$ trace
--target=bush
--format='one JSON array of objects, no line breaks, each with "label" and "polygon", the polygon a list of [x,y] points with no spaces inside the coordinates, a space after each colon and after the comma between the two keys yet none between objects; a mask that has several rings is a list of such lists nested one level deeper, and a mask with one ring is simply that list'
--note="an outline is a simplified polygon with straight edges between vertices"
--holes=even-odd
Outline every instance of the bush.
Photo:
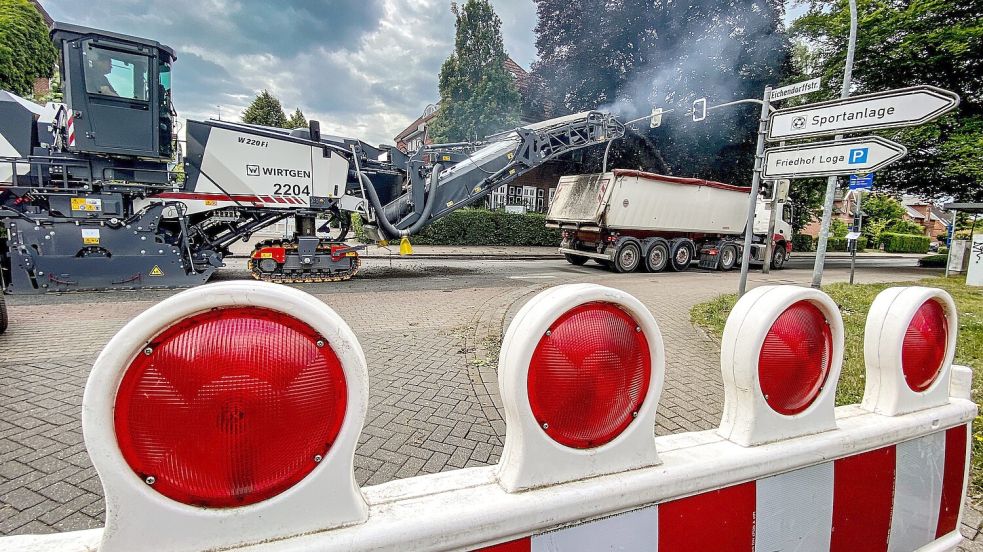
[{"label": "bush", "polygon": [[[848,240],[844,237],[839,237],[829,236],[827,243],[827,251],[842,252],[848,251]],[[867,245],[867,239],[865,236],[861,236],[858,240],[858,251],[862,251],[866,249]]]},{"label": "bush", "polygon": [[930,238],[923,235],[898,234],[885,232],[880,235],[880,239],[886,252],[903,253],[927,253],[930,245]]},{"label": "bush", "polygon": [[947,255],[943,254],[937,254],[935,255],[929,255],[918,260],[919,266],[933,268],[944,268],[947,260]]},{"label": "bush", "polygon": [[793,251],[800,252],[809,252],[815,250],[813,237],[806,234],[794,234],[792,238]]},{"label": "bush", "polygon": [[888,224],[885,229],[885,232],[890,233],[898,234],[923,235],[925,230],[924,227],[919,224],[905,220],[896,220]]},{"label": "bush", "polygon": [[[506,246],[558,246],[561,240],[560,230],[545,228],[545,215],[538,213],[517,214],[491,210],[466,208],[454,212],[424,228],[422,232],[410,238],[412,243],[420,245],[469,245]],[[362,228],[362,221],[356,213],[352,220],[352,228],[357,239],[364,242],[368,241]]]},{"label": "bush", "polygon": [[498,210],[476,209],[467,208],[456,211],[428,226],[413,239],[414,243],[425,245],[500,245],[523,246],[558,246],[561,240],[561,234],[559,230],[545,228],[545,214],[536,213],[516,214]]}]

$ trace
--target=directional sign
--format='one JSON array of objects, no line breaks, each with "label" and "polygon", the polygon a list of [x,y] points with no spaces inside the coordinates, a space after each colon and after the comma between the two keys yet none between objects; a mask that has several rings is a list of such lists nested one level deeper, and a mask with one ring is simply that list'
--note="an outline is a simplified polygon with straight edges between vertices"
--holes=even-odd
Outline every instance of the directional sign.
[{"label": "directional sign", "polygon": [[924,85],[853,97],[845,99],[805,105],[776,111],[770,116],[767,140],[774,141],[849,133],[922,124],[940,116],[956,107],[959,102],[959,95],[936,87]]},{"label": "directional sign", "polygon": [[874,178],[874,173],[869,173],[867,174],[854,174],[850,175],[849,186],[849,190],[867,190],[872,189]]},{"label": "directional sign", "polygon": [[864,137],[838,141],[830,141],[769,149],[764,152],[764,171],[763,178],[802,178],[872,172],[902,158],[908,153],[904,146],[877,136]]},{"label": "directional sign", "polygon": [[816,78],[774,89],[770,92],[769,101],[776,101],[809,93],[814,92],[819,90],[821,86],[821,78]]}]

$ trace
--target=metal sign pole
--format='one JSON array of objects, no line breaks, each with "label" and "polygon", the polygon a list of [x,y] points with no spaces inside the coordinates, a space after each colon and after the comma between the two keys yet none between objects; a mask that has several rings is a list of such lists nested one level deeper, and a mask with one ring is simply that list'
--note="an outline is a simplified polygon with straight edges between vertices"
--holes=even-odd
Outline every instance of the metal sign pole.
[{"label": "metal sign pole", "polygon": [[770,115],[770,99],[771,87],[767,86],[764,91],[759,120],[758,133],[751,189],[749,200],[748,213],[742,256],[741,272],[740,277],[738,295],[742,296],[746,291],[751,248],[753,237],[753,230],[755,213],[763,166],[763,156],[768,122]]},{"label": "metal sign pole", "polygon": [[[861,208],[863,194],[861,190],[858,190],[856,196],[856,203],[855,208],[856,212],[854,220],[854,227],[853,231],[859,233],[861,232],[863,215]],[[859,235],[854,241],[851,253],[850,275],[849,282],[852,286],[854,282],[855,268],[856,255],[860,237]]]},{"label": "metal sign pole", "polygon": [[[837,180],[837,176],[830,176],[827,180],[827,187],[821,228],[818,241],[812,283],[812,287],[818,289],[821,285],[830,226]],[[857,29],[857,13],[856,0],[849,0],[851,19],[847,56],[844,71],[844,77],[841,90],[841,98],[848,98],[852,79],[852,72],[854,59]],[[839,134],[836,139],[843,138]]]}]

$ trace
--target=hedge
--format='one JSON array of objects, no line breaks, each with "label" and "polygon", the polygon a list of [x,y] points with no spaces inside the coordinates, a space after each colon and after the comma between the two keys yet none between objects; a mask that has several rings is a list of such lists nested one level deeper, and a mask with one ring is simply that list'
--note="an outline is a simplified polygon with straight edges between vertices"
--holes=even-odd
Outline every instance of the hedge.
[{"label": "hedge", "polygon": [[934,255],[930,255],[917,260],[920,267],[940,268],[944,268],[947,261],[947,255],[943,254],[938,254]]},{"label": "hedge", "polygon": [[809,252],[815,250],[813,237],[806,234],[794,234],[792,238],[793,250],[795,252]]},{"label": "hedge", "polygon": [[[845,252],[848,251],[848,240],[844,237],[839,237],[829,236],[827,243],[827,251]],[[866,236],[861,236],[858,240],[858,251],[862,251],[866,249],[867,245],[867,240]]]},{"label": "hedge", "polygon": [[[561,240],[561,234],[559,230],[545,228],[545,215],[540,213],[518,214],[495,210],[465,208],[454,212],[429,225],[420,233],[410,238],[413,244],[426,245],[523,246],[558,246]],[[361,220],[353,220],[353,228],[358,239],[366,240],[361,228]]]},{"label": "hedge", "polygon": [[880,234],[879,238],[886,252],[903,253],[928,253],[931,240],[928,236],[890,233],[885,232]]}]

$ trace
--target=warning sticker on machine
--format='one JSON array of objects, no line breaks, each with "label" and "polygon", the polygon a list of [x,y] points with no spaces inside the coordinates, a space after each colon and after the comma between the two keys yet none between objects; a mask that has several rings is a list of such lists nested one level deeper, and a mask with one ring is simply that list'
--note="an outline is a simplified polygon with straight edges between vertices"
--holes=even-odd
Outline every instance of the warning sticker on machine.
[{"label": "warning sticker on machine", "polygon": [[154,265],[154,267],[150,270],[149,275],[152,276],[164,276],[164,274],[160,267],[158,265]]},{"label": "warning sticker on machine", "polygon": [[100,245],[100,229],[81,229],[82,241],[84,245]]},{"label": "warning sticker on machine", "polygon": [[95,212],[102,211],[102,200],[98,199],[82,197],[73,197],[71,200],[71,209],[74,211],[78,211]]}]

